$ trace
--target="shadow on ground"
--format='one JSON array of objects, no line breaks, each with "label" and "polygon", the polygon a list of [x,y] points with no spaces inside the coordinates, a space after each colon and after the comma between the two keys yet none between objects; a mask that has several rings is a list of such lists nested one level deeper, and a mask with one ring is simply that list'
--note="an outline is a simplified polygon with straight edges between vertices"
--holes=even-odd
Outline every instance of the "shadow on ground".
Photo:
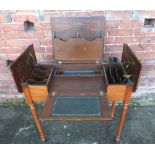
[{"label": "shadow on ground", "polygon": [[[107,143],[105,144],[115,143],[114,138],[117,128],[120,111],[120,107],[117,107],[116,112],[115,118],[111,121],[101,122],[76,122],[72,123],[68,122],[55,122],[47,121],[41,122],[47,137],[46,143],[52,143],[60,144],[68,143],[66,144],[76,143],[85,144]],[[39,136],[32,117],[28,107],[23,105],[21,106],[16,106],[11,108],[9,107],[0,107],[0,143],[19,143],[17,144],[24,143],[42,143]],[[146,107],[129,108],[127,115],[120,142],[124,144],[131,143],[133,144],[138,143],[142,144],[145,143],[155,143],[155,106]],[[39,111],[41,111],[42,107],[38,106]]]}]

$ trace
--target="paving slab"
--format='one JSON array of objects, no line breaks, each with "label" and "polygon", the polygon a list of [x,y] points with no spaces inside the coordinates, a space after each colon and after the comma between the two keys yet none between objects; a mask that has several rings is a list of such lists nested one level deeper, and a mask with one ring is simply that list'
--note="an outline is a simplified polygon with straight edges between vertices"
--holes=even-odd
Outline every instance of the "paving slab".
[{"label": "paving slab", "polygon": [[[116,111],[116,115],[112,121],[108,121],[102,122],[104,121],[94,122],[65,122],[43,121],[41,122],[47,137],[46,143],[53,144],[140,144],[155,143],[155,106],[141,107],[134,108],[132,107],[129,108],[126,119],[121,138],[120,143],[115,143],[114,138],[116,131],[120,114],[121,108],[120,106],[117,106]],[[20,105],[21,106],[7,107],[0,107],[0,144],[6,144],[42,144],[39,136],[32,116],[28,106]],[[42,106],[37,106],[39,114],[42,109]]]}]

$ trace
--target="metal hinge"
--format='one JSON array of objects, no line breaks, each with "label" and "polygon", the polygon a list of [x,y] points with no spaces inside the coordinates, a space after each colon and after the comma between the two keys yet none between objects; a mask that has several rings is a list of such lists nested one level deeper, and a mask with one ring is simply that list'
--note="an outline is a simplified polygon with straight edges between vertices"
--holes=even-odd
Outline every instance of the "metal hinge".
[{"label": "metal hinge", "polygon": [[100,96],[103,96],[104,94],[104,92],[102,91],[100,91]]},{"label": "metal hinge", "polygon": [[62,64],[62,61],[58,61],[58,64]]},{"label": "metal hinge", "polygon": [[55,96],[56,94],[56,92],[52,92],[52,96]]}]

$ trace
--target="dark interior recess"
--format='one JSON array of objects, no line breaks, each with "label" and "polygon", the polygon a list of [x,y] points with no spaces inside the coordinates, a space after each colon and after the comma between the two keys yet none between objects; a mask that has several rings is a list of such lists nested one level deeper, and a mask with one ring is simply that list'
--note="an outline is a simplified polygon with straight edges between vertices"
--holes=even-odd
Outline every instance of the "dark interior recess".
[{"label": "dark interior recess", "polygon": [[35,28],[34,23],[28,20],[24,22],[24,28],[25,32],[31,32],[35,31]]},{"label": "dark interior recess", "polygon": [[108,80],[108,83],[111,84],[126,84],[131,83],[130,79],[126,76],[127,74],[122,65],[123,64],[117,63],[110,63],[103,65],[105,66],[105,70],[106,74],[105,74]]},{"label": "dark interior recess", "polygon": [[145,18],[144,23],[144,27],[146,27],[150,28],[155,27],[155,18]]}]

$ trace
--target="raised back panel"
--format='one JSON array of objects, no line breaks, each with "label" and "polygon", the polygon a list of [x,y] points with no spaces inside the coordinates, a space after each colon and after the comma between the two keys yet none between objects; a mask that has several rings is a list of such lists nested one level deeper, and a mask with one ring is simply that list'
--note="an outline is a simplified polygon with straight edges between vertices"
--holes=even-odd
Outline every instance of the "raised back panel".
[{"label": "raised back panel", "polygon": [[122,60],[122,63],[124,67],[127,72],[128,75],[131,76],[130,78],[134,84],[133,87],[133,92],[135,92],[137,88],[140,74],[142,66],[141,63],[131,49],[127,44],[123,44]]},{"label": "raised back panel", "polygon": [[32,71],[34,67],[37,62],[34,49],[33,45],[30,45],[15,61],[11,64],[10,68],[15,82],[18,90],[19,92],[23,92],[22,88],[22,84],[27,77],[29,76]]},{"label": "raised back panel", "polygon": [[56,60],[67,61],[73,60],[74,61],[101,60],[103,58],[102,53],[103,55],[103,46],[104,26],[104,18],[102,17],[51,17],[52,34],[54,50],[54,55]]}]

